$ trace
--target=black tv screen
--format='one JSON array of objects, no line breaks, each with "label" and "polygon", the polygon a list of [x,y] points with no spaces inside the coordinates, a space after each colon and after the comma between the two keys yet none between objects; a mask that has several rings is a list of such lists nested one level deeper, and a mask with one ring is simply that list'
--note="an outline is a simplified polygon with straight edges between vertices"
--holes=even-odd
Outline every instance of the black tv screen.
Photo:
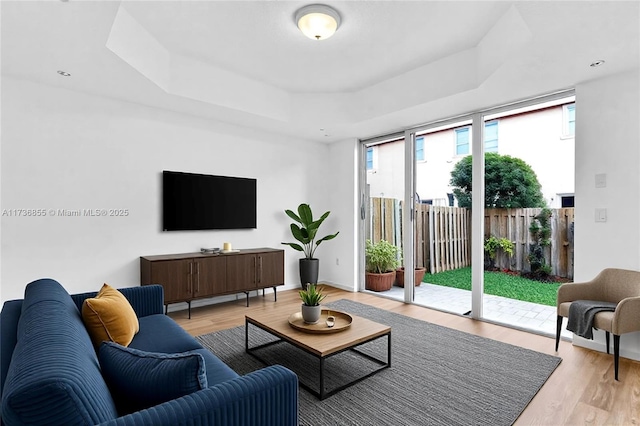
[{"label": "black tv screen", "polygon": [[257,186],[256,179],[209,175],[197,174],[169,171],[163,171],[163,214],[162,219],[164,231],[230,229],[253,229],[257,228],[256,217],[256,202]]}]

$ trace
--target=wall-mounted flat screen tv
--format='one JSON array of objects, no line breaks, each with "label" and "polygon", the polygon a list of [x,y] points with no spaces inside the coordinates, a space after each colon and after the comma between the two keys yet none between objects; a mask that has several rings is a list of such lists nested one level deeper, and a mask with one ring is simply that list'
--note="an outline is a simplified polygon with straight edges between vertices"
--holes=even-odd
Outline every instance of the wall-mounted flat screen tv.
[{"label": "wall-mounted flat screen tv", "polygon": [[162,219],[164,231],[227,229],[255,229],[257,225],[257,210],[256,206],[257,192],[257,179],[197,174],[171,171],[163,171],[162,196],[163,214]]}]

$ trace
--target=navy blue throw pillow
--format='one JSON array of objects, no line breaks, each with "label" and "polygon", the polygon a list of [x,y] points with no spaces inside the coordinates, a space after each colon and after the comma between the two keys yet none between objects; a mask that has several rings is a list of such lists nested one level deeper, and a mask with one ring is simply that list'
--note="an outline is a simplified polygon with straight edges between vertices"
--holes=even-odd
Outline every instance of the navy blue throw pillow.
[{"label": "navy blue throw pillow", "polygon": [[101,344],[99,351],[99,360],[104,378],[111,392],[120,416],[160,404],[208,387],[207,382],[204,357],[200,354],[195,352],[187,352],[171,354],[148,352],[126,347],[113,342],[105,342]]}]

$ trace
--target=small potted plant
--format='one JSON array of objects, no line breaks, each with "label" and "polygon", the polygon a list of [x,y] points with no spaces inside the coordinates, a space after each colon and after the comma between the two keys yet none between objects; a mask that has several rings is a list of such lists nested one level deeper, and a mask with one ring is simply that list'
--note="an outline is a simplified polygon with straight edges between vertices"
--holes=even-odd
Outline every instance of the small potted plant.
[{"label": "small potted plant", "polygon": [[316,286],[318,285],[308,283],[305,290],[299,290],[299,294],[302,301],[301,311],[304,322],[310,324],[314,324],[319,321],[321,314],[321,309],[320,302],[327,296],[322,293],[322,288]]},{"label": "small potted plant", "polygon": [[376,243],[367,240],[365,251],[366,266],[365,281],[365,289],[375,291],[385,291],[390,290],[394,283],[396,272],[395,270],[398,265],[398,248],[384,239]]}]

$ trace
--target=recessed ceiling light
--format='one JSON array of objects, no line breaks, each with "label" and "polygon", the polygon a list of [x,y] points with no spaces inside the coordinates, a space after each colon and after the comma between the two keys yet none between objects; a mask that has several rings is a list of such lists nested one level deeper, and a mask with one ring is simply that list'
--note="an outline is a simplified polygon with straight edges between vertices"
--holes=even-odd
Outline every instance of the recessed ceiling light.
[{"label": "recessed ceiling light", "polygon": [[65,71],[59,70],[58,69],[57,73],[62,76],[68,77],[72,75],[71,74]]},{"label": "recessed ceiling light", "polygon": [[603,60],[596,60],[590,64],[590,67],[597,67],[602,65],[606,62]]}]

